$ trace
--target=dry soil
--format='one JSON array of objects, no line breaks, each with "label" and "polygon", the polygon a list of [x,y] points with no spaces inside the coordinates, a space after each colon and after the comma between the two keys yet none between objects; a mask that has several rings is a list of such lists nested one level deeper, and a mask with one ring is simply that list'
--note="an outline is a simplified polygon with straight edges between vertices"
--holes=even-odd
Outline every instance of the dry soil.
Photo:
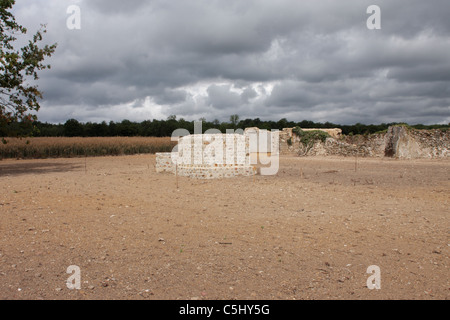
[{"label": "dry soil", "polygon": [[[356,168],[354,158],[331,158],[282,156],[277,176],[240,177],[218,180],[196,180],[155,173],[155,155],[33,160],[5,160],[0,163],[0,299],[270,299],[448,299],[450,295],[449,272],[449,217],[450,163],[449,159],[435,160],[358,159]],[[373,265],[380,267],[380,289],[368,289],[368,267]],[[81,289],[69,289],[66,282],[73,274],[67,273],[68,266],[79,266]]]}]

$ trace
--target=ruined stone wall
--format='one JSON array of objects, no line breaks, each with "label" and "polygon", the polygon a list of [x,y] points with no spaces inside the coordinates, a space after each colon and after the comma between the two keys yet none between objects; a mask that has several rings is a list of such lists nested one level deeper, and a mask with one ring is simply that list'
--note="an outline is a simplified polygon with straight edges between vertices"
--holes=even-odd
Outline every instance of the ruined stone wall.
[{"label": "ruined stone wall", "polygon": [[[304,146],[300,142],[300,138],[292,132],[294,128],[285,128],[280,131],[279,136],[279,150],[280,154],[304,153]],[[315,128],[308,129],[300,128],[304,131],[322,131],[327,133],[334,139],[327,144],[331,145],[335,139],[337,140],[342,137],[342,130],[338,128],[326,129],[313,129]],[[322,145],[318,144],[311,149],[315,150],[310,150],[312,153],[321,154],[327,153],[326,150],[319,150]],[[338,144],[332,147],[335,149],[339,146],[342,147],[347,147],[342,144]],[[324,149],[329,149],[328,147]]]},{"label": "ruined stone wall", "polygon": [[[352,137],[345,137],[341,139],[327,138],[325,142],[317,142],[312,149],[308,151],[307,155],[328,156],[350,156],[373,157],[384,157],[384,145],[385,147],[384,135],[372,135],[374,136],[367,137],[361,136],[356,139]],[[303,151],[302,146],[300,146],[300,150]]]},{"label": "ruined stone wall", "polygon": [[391,157],[411,159],[418,158],[444,158],[450,156],[450,133],[447,131],[437,130],[419,130],[413,129],[403,126],[394,126],[389,128],[385,136],[385,156]]},{"label": "ruined stone wall", "polygon": [[156,172],[160,173],[164,172],[175,173],[175,164],[172,160],[172,153],[168,152],[164,153],[156,153]]},{"label": "ruined stone wall", "polygon": [[256,168],[250,165],[249,141],[248,136],[237,134],[204,134],[202,135],[190,135],[180,138],[178,144],[178,152],[168,153],[160,153],[156,155],[156,171],[175,173],[180,176],[203,179],[227,178],[241,175],[247,176],[256,174]]},{"label": "ruined stone wall", "polygon": [[376,157],[390,157],[407,159],[422,158],[444,158],[450,156],[450,133],[447,131],[437,130],[418,130],[409,128],[402,126],[393,126],[388,129],[386,133],[382,133],[367,135],[341,136],[338,138],[327,138],[325,142],[316,142],[314,146],[308,150],[299,142],[299,138],[292,134],[292,130],[284,129],[280,135],[280,150],[282,154],[295,154],[313,156],[349,156]]},{"label": "ruined stone wall", "polygon": [[[323,142],[319,141],[310,149],[306,150],[296,135],[292,133],[292,128],[285,129],[280,132],[272,133],[268,131],[250,128],[243,134],[217,134],[191,135],[180,138],[178,145],[178,152],[156,154],[156,171],[174,173],[183,176],[205,179],[224,178],[242,175],[247,176],[257,174],[257,169],[251,165],[256,163],[252,157],[260,152],[275,154],[291,154],[313,156],[350,156],[373,157],[390,157],[410,159],[419,158],[444,158],[450,156],[450,132],[440,130],[416,130],[401,126],[392,126],[384,133],[365,135],[330,137]],[[258,144],[255,149],[254,140],[257,136]],[[271,137],[266,139],[263,134],[269,133]]]},{"label": "ruined stone wall", "polygon": [[262,129],[255,127],[245,128],[244,135],[248,137],[250,146],[250,153],[264,153],[274,155],[278,155],[280,152],[279,146],[280,146],[280,131],[273,131]]},{"label": "ruined stone wall", "polygon": [[249,150],[249,141],[246,136],[238,134],[195,134],[180,138],[178,145],[178,165],[191,165],[216,166],[225,164],[232,165],[250,165]]}]

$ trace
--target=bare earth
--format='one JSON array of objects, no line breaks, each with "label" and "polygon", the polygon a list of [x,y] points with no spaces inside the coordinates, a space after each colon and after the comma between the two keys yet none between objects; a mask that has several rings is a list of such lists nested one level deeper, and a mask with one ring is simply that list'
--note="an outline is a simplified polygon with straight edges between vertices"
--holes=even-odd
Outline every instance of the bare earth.
[{"label": "bare earth", "polygon": [[[281,157],[279,175],[201,181],[179,177],[178,184],[174,175],[155,173],[155,155],[136,156],[33,160],[28,161],[4,160],[0,162],[0,299],[262,299],[448,299],[450,295],[449,270],[449,220],[450,160],[435,160],[359,159],[356,172],[354,158],[317,158]],[[81,272],[81,290],[71,290],[66,285],[68,266],[77,265]],[[367,288],[367,268],[373,264],[381,269],[381,290]]]}]

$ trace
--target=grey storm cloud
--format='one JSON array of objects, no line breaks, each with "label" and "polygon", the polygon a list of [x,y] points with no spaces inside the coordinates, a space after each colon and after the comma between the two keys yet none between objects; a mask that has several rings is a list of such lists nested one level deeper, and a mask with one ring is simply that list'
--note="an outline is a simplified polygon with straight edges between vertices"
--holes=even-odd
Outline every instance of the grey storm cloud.
[{"label": "grey storm cloud", "polygon": [[[447,0],[422,1],[418,0],[375,1],[361,0],[280,0],[231,0],[227,1],[193,0],[138,0],[128,1],[106,0],[20,0],[14,10],[18,21],[33,31],[42,23],[47,24],[46,43],[59,43],[56,53],[48,60],[53,69],[42,72],[38,84],[45,94],[38,116],[42,121],[63,122],[72,116],[81,121],[102,121],[127,119],[141,121],[175,114],[189,120],[201,118],[227,120],[231,114],[239,114],[241,118],[249,118],[327,121],[345,124],[358,122],[371,123],[402,121],[413,123],[448,123],[450,118],[450,7]],[[381,30],[369,30],[366,26],[368,6],[375,3],[381,8]],[[80,8],[81,30],[69,30],[66,25],[69,5],[76,5]]]}]

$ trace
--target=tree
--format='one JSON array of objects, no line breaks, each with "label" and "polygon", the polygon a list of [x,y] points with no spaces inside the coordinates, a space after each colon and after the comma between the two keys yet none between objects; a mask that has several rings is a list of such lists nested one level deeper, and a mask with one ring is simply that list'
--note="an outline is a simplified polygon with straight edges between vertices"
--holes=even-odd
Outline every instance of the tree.
[{"label": "tree", "polygon": [[83,136],[83,125],[80,123],[75,119],[70,119],[66,121],[63,127],[64,129],[64,136],[69,137],[74,137]]},{"label": "tree", "polygon": [[139,130],[138,129],[137,124],[127,119],[125,119],[120,123],[119,128],[119,135],[122,136],[135,136],[137,135]]},{"label": "tree", "polygon": [[284,118],[280,119],[277,123],[277,129],[283,130],[281,129],[286,128],[287,128],[287,126],[288,122],[286,118]]},{"label": "tree", "polygon": [[235,114],[234,114],[230,116],[230,121],[232,125],[233,123],[233,126],[235,129],[239,121],[239,115]]},{"label": "tree", "polygon": [[31,82],[38,79],[38,71],[51,68],[50,66],[43,63],[44,59],[51,56],[54,52],[56,48],[56,44],[50,45],[46,45],[41,48],[38,45],[43,38],[43,34],[47,32],[43,24],[26,46],[19,49],[14,49],[14,43],[17,39],[17,35],[26,35],[27,29],[16,23],[15,18],[10,11],[15,3],[15,0],[0,0],[0,127],[7,129],[10,124],[16,122],[26,123],[30,124],[38,118],[30,112],[39,110],[40,106],[38,100],[43,97],[36,85],[32,85]]}]

